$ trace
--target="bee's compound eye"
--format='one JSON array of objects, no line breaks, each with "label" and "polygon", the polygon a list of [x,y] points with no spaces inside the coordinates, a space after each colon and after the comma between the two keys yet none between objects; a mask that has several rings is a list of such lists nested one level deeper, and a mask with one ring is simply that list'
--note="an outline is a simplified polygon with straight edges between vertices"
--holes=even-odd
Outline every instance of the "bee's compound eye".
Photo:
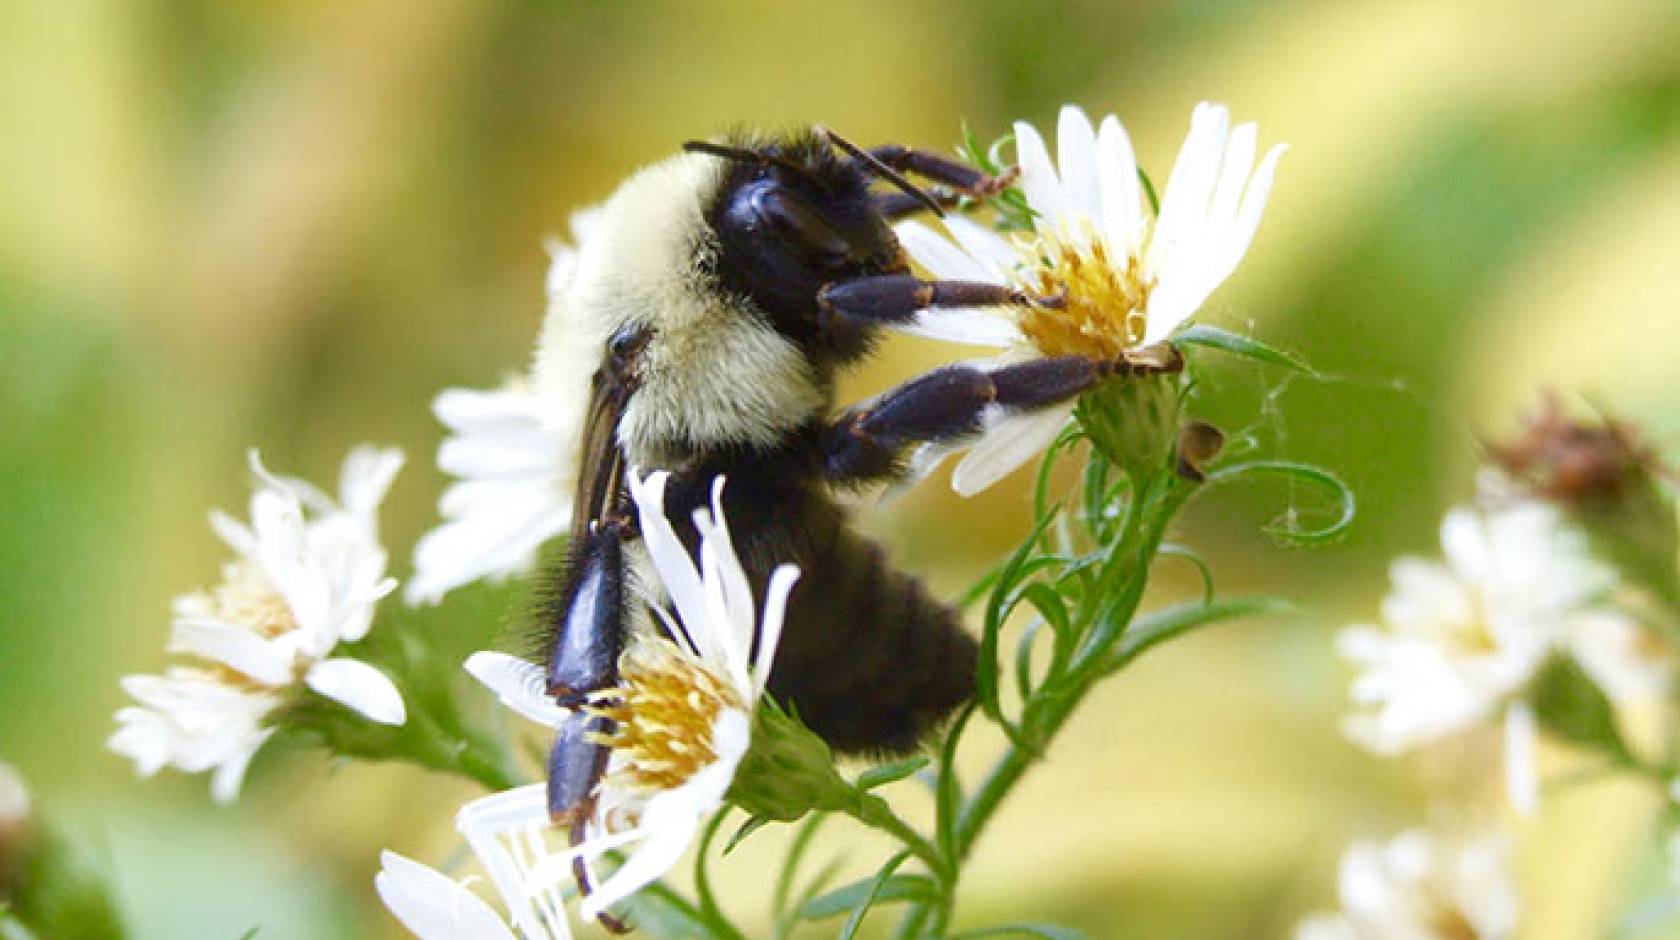
[{"label": "bee's compound eye", "polygon": [[849,254],[850,244],[818,211],[796,195],[779,187],[765,187],[753,193],[751,201],[754,213],[786,240],[809,252],[843,258]]}]

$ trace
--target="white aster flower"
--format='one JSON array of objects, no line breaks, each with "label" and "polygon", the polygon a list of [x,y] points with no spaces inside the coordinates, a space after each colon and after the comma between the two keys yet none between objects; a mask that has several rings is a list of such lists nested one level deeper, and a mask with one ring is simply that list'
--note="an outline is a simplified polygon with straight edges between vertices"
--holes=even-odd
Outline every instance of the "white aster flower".
[{"label": "white aster flower", "polygon": [[[580,915],[590,920],[664,875],[684,854],[708,816],[720,807],[750,743],[753,715],[768,680],[790,592],[799,572],[789,564],[773,572],[760,615],[722,513],[722,479],[714,484],[711,512],[698,511],[693,521],[702,536],[698,568],[663,513],[666,473],[655,473],[642,480],[633,472],[630,478],[644,544],[676,614],[656,608],[671,637],[634,637],[620,662],[620,685],[591,696],[590,712],[612,720],[614,730],[600,739],[611,751],[584,839],[575,846],[555,846],[568,835],[553,828],[544,784],[521,787],[471,802],[458,814],[457,825],[485,867],[519,930],[533,940],[566,936],[561,890],[577,859],[589,866],[610,850],[628,850],[627,861],[581,902]],[[555,729],[570,715],[548,695],[542,667],[505,654],[481,652],[468,659],[467,669],[519,715]]]},{"label": "white aster flower", "polygon": [[1445,563],[1402,557],[1391,568],[1392,589],[1382,606],[1384,626],[1356,625],[1343,630],[1338,640],[1341,653],[1361,669],[1350,690],[1355,703],[1366,710],[1348,719],[1346,730],[1353,739],[1377,753],[1395,754],[1504,719],[1507,778],[1514,804],[1527,810],[1536,803],[1538,785],[1534,774],[1535,716],[1525,699],[1526,687],[1549,656],[1566,642],[1582,616],[1598,616],[1594,608],[1613,582],[1612,574],[1583,555],[1578,540],[1560,526],[1555,510],[1533,502],[1482,512],[1461,508],[1448,512],[1440,531]]},{"label": "white aster flower", "polygon": [[[448,591],[480,579],[500,579],[529,571],[541,547],[570,525],[577,470],[574,452],[582,415],[555,413],[525,378],[516,378],[497,390],[448,388],[435,399],[432,410],[450,432],[438,450],[438,467],[457,480],[444,491],[438,506],[444,522],[421,538],[415,550],[415,573],[404,590],[409,604],[437,603]],[[578,249],[551,239],[547,292],[550,305],[558,303],[571,281],[578,262]],[[574,239],[580,246],[595,223],[598,209],[575,212],[570,220]]]},{"label": "white aster flower", "polygon": [[361,447],[344,461],[338,501],[303,481],[269,474],[253,451],[250,462],[259,484],[251,503],[249,525],[214,511],[210,523],[237,556],[223,567],[222,584],[176,598],[169,651],[195,657],[198,665],[173,667],[163,676],[126,676],[121,686],[140,703],[117,712],[118,727],[107,746],[133,759],[146,777],[169,765],[188,772],[215,771],[211,792],[221,802],[235,797],[250,758],[272,732],[263,724],[288,690],[300,683],[378,723],[402,724],[406,713],[399,691],[383,673],[360,660],[331,654],[340,643],[361,640],[371,626],[375,603],[396,586],[385,574],[386,556],[379,542],[375,514],[402,460],[401,452]]},{"label": "white aster flower", "polygon": [[[1037,216],[1033,236],[1009,240],[965,218],[951,215],[944,223],[955,244],[918,222],[901,222],[896,231],[911,257],[939,278],[1002,284],[1041,296],[1065,296],[1063,308],[931,310],[902,329],[934,338],[1007,349],[1006,358],[1079,354],[1108,362],[1165,340],[1190,319],[1242,259],[1258,227],[1284,146],[1272,146],[1256,168],[1257,128],[1250,122],[1231,128],[1225,107],[1205,102],[1197,106],[1156,217],[1149,216],[1130,140],[1116,117],[1107,115],[1096,129],[1077,106],[1063,107],[1058,128],[1059,172],[1036,129],[1022,121],[1014,125],[1022,192]],[[984,489],[1049,444],[1072,411],[1072,403],[1024,414],[996,414],[953,474],[953,486],[966,496]]]},{"label": "white aster flower", "polygon": [[1496,833],[1458,841],[1448,840],[1420,831],[1409,831],[1386,843],[1360,842],[1347,849],[1341,861],[1339,880],[1340,914],[1311,917],[1297,928],[1296,940],[1501,940],[1515,935],[1519,908],[1509,869],[1509,848]]}]

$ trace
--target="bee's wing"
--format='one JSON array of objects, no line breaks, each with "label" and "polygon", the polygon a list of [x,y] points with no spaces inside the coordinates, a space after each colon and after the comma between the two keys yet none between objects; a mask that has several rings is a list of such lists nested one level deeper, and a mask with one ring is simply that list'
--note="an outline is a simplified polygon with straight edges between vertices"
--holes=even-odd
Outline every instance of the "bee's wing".
[{"label": "bee's wing", "polygon": [[617,428],[632,389],[603,369],[596,372],[591,384],[590,398],[584,420],[578,467],[579,471],[571,532],[572,545],[581,544],[596,524],[618,504],[623,482],[623,453],[617,442]]}]

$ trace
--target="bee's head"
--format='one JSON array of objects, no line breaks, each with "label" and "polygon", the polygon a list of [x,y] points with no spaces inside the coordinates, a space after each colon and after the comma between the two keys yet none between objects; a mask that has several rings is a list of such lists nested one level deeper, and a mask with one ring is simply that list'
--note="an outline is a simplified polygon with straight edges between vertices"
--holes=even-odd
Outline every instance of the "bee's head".
[{"label": "bee's head", "polygon": [[715,200],[705,213],[721,247],[716,270],[723,289],[752,299],[782,331],[797,338],[812,334],[817,316],[817,296],[823,285],[864,275],[903,272],[908,266],[890,226],[878,210],[870,188],[869,158],[859,152],[850,157],[835,152],[837,137],[820,130],[791,137],[737,144],[689,143],[688,150],[713,155],[728,161]]}]

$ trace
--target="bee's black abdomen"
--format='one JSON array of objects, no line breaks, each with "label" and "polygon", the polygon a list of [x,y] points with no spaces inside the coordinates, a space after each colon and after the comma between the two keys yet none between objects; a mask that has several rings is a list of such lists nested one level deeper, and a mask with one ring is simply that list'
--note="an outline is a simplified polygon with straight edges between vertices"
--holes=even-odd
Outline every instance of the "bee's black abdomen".
[{"label": "bee's black abdomen", "polygon": [[814,561],[791,597],[788,626],[770,683],[771,693],[794,704],[805,722],[840,752],[905,752],[925,739],[929,732],[972,695],[977,646],[962,628],[956,611],[929,596],[920,581],[889,566],[880,547],[842,528],[830,553]]}]

